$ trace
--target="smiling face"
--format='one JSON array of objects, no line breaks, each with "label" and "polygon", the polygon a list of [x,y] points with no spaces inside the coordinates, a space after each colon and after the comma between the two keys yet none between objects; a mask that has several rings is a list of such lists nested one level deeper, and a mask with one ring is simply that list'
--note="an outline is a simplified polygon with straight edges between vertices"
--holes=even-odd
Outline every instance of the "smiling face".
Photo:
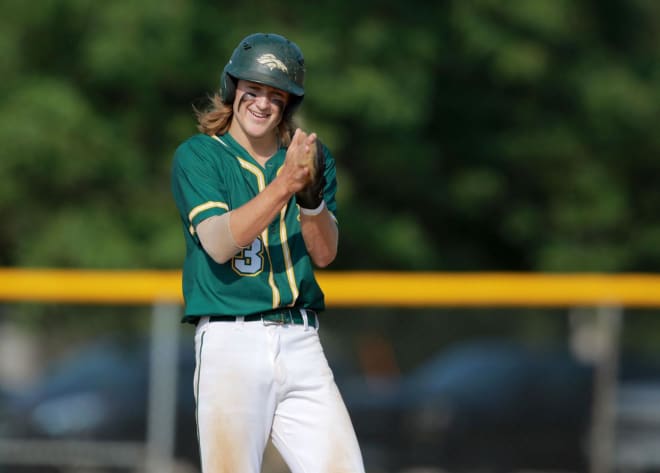
[{"label": "smiling face", "polygon": [[235,99],[233,105],[233,119],[229,130],[233,137],[239,141],[247,140],[248,142],[276,140],[276,129],[282,118],[288,99],[288,93],[272,87],[244,80],[238,80]]}]

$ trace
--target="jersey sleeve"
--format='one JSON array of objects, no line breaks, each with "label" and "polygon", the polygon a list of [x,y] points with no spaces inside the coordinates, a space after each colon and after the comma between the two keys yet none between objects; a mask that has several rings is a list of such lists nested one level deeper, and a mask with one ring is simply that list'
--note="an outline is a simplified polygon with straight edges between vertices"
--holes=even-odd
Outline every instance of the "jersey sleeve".
[{"label": "jersey sleeve", "polygon": [[202,141],[205,137],[199,135],[188,140],[179,146],[175,153],[172,167],[171,184],[173,196],[182,219],[186,224],[191,235],[196,238],[196,226],[202,221],[210,216],[223,214],[229,210],[228,197],[222,172],[219,168],[219,161],[212,147]]},{"label": "jersey sleeve", "polygon": [[322,145],[325,156],[325,170],[324,174],[326,179],[326,184],[324,190],[324,200],[328,209],[335,218],[336,221],[338,217],[337,212],[338,212],[336,199],[337,185],[335,160],[328,148],[323,143]]}]

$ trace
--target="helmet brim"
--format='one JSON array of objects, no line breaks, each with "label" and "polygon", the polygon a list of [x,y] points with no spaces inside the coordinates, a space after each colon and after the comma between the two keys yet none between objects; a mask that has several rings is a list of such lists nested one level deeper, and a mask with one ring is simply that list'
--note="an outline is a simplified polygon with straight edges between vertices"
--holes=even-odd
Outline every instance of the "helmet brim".
[{"label": "helmet brim", "polygon": [[289,93],[290,94],[300,97],[304,96],[304,88],[293,82],[287,79],[282,81],[275,80],[272,75],[255,71],[251,71],[242,74],[238,74],[228,71],[229,75],[236,79],[244,80],[272,87]]}]

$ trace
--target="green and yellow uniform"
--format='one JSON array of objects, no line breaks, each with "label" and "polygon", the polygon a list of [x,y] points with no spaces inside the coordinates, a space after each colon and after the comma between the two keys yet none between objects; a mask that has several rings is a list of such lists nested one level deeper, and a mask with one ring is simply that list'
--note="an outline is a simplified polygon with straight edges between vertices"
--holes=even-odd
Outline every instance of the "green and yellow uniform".
[{"label": "green and yellow uniform", "polygon": [[[185,302],[185,321],[194,322],[199,316],[214,315],[248,315],[279,308],[296,307],[320,311],[324,309],[324,296],[314,276],[312,263],[308,255],[301,232],[299,209],[294,196],[266,229],[248,247],[243,249],[225,264],[218,264],[205,252],[196,234],[196,226],[206,218],[228,212],[245,204],[272,182],[285,160],[286,148],[281,148],[262,166],[227,133],[220,136],[196,135],[183,142],[175,152],[172,173],[172,191],[182,222],[186,246],[186,254],[183,269],[183,291]],[[336,177],[335,162],[328,149],[324,147],[326,159],[324,200],[330,212],[336,217]]]}]

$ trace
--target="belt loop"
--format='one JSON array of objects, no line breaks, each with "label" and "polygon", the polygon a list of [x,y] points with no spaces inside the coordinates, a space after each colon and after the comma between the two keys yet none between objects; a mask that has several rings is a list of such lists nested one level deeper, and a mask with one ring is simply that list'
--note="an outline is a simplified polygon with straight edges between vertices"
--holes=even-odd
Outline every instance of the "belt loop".
[{"label": "belt loop", "polygon": [[308,317],[306,309],[302,308],[300,308],[300,312],[303,320],[304,330],[304,331],[308,331],[309,324],[308,321]]},{"label": "belt loop", "polygon": [[243,316],[236,316],[236,322],[240,324],[244,324],[245,320],[245,317]]}]

